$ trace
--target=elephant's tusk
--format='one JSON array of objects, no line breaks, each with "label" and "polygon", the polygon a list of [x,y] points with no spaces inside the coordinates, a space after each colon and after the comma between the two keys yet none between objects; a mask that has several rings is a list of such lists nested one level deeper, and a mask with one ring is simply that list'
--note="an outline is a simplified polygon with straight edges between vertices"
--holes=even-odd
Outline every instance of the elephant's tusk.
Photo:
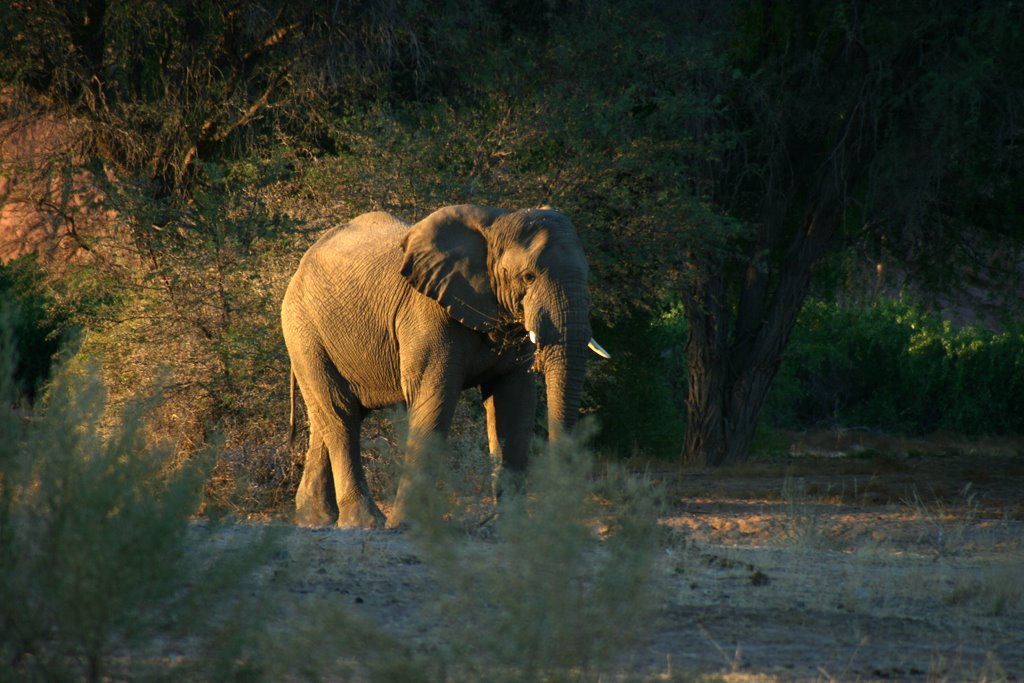
[{"label": "elephant's tusk", "polygon": [[611,358],[610,354],[599,344],[592,338],[591,338],[588,344],[588,348],[589,348],[595,353],[603,358],[607,359]]},{"label": "elephant's tusk", "polygon": [[530,330],[528,334],[531,342],[532,343],[536,344],[537,342],[537,335],[534,331]]}]

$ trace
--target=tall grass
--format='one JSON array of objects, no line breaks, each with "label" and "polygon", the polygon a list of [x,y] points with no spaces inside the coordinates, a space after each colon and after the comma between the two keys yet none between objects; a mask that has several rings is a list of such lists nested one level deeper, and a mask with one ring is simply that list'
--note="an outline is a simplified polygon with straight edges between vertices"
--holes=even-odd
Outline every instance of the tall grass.
[{"label": "tall grass", "polygon": [[828,548],[835,543],[830,537],[827,526],[828,521],[822,510],[822,505],[810,495],[805,481],[787,475],[783,483],[781,495],[785,505],[785,529],[782,539],[796,547],[806,550],[822,550]]}]

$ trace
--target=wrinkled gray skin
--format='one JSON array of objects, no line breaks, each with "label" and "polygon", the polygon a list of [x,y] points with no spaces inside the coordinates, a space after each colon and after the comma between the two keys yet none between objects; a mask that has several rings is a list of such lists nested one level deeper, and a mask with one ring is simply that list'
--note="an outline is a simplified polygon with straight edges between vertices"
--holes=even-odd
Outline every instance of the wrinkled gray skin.
[{"label": "wrinkled gray skin", "polygon": [[[388,213],[369,213],[328,231],[306,252],[284,296],[281,325],[295,376],[310,417],[310,444],[296,500],[297,522],[307,525],[380,526],[386,519],[373,500],[362,467],[359,442],[360,423],[367,411],[405,401],[409,422],[408,458],[414,458],[419,435],[447,435],[460,391],[479,386],[486,410],[490,450],[499,466],[495,482],[521,483],[536,409],[535,369],[544,374],[548,398],[549,438],[573,425],[577,416],[591,331],[588,315],[587,263],[570,219],[552,210],[511,211],[467,205],[444,207],[411,227]],[[404,481],[388,526],[398,525],[404,517]]]}]

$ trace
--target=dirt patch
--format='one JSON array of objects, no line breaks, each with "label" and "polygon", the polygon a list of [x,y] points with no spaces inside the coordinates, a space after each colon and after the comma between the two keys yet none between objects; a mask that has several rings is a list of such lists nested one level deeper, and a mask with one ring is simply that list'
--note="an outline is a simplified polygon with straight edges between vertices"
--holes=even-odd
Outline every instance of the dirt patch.
[{"label": "dirt patch", "polygon": [[684,549],[671,552],[664,565],[666,601],[652,639],[651,653],[687,670],[768,676],[773,680],[942,680],[1017,679],[1024,675],[1024,627],[1019,570],[1024,560],[1020,545],[1024,524],[1001,520],[923,520],[917,512],[817,510],[811,516],[768,505],[755,512],[738,503],[704,515],[683,514],[665,521],[691,541]]},{"label": "dirt patch", "polygon": [[[847,485],[848,470],[814,474],[826,486],[822,494],[794,484],[793,468],[777,468],[775,472],[674,475],[667,483],[673,504],[661,520],[663,534],[654,571],[655,605],[629,652],[601,680],[698,680],[761,681],[1024,680],[1024,523],[1009,513],[1020,505],[1024,484],[1017,461],[1010,458],[1001,475],[977,486],[962,477],[952,486],[959,464],[921,461],[910,468],[875,472],[876,491],[893,493],[915,470],[935,472],[932,484],[949,474],[952,498],[920,495],[882,504],[855,503],[827,491]],[[330,600],[393,639],[422,652],[442,651],[445,615],[436,602],[442,586],[410,534],[391,531],[370,532],[286,528],[281,551],[268,568],[263,587],[269,597],[311,607]],[[709,489],[743,491],[744,496],[691,496],[697,481]],[[484,553],[495,540],[483,533],[467,533],[464,542]],[[241,538],[256,528],[240,524],[225,533]],[[930,482],[916,479],[920,491]]]}]

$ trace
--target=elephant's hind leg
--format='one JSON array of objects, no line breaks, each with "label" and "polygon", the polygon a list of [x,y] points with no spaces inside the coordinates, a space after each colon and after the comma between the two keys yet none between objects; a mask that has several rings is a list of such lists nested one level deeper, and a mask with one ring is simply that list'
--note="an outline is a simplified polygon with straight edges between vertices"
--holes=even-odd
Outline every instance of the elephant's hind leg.
[{"label": "elephant's hind leg", "polygon": [[308,452],[306,466],[311,472],[308,480],[305,472],[297,496],[297,508],[310,507],[315,511],[325,507],[321,500],[329,495],[333,497],[337,526],[370,528],[384,525],[385,518],[372,499],[362,465],[359,440],[363,409],[346,381],[323,354],[310,354],[318,362],[298,369],[297,377],[310,413],[311,434],[318,434],[323,443],[323,449]]},{"label": "elephant's hind leg", "polygon": [[311,420],[309,447],[305,457],[303,472],[296,496],[296,522],[303,526],[325,526],[334,524],[338,517],[338,509],[332,471],[327,450],[317,425]]},{"label": "elephant's hind leg", "polygon": [[362,407],[356,406],[347,408],[343,418],[340,410],[334,411],[327,420],[329,426],[325,438],[328,447],[338,510],[337,526],[349,528],[370,528],[383,526],[386,519],[372,498],[362,464],[360,449],[360,427],[362,419]]}]

